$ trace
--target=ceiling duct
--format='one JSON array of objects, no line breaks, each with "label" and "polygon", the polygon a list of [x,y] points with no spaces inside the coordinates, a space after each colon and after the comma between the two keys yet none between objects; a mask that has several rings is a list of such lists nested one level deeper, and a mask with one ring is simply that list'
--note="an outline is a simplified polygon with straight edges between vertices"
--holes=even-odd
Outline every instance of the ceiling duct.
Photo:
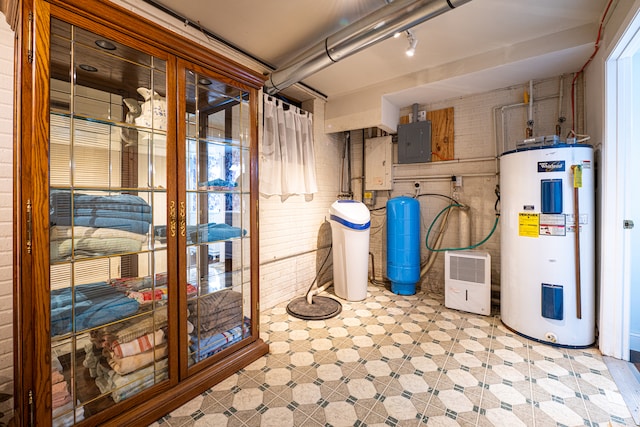
[{"label": "ceiling duct", "polygon": [[466,3],[472,0],[395,0],[314,45],[306,51],[270,74],[264,88],[265,92],[274,94],[288,87],[344,58],[369,47],[392,36],[396,33],[404,31],[454,8]]}]

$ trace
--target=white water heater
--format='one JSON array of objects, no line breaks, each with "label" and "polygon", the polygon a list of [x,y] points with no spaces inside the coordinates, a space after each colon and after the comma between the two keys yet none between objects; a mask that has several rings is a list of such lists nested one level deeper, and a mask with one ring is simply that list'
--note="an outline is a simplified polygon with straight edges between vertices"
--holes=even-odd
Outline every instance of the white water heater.
[{"label": "white water heater", "polygon": [[526,147],[502,154],[500,161],[501,227],[501,277],[500,281],[501,319],[505,326],[528,338],[565,347],[586,347],[595,343],[595,216],[593,148],[583,144],[556,144],[548,146]]}]

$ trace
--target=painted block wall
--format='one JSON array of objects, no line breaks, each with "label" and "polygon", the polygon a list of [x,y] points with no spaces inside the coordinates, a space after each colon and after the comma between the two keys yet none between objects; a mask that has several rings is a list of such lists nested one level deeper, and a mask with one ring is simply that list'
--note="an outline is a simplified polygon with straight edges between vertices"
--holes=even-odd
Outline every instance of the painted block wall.
[{"label": "painted block wall", "polygon": [[[516,140],[524,139],[529,107],[522,104],[524,90],[529,91],[529,81],[522,84],[466,97],[447,100],[431,104],[427,102],[419,104],[419,110],[430,111],[454,107],[455,161],[409,164],[397,164],[397,154],[394,159],[393,176],[393,191],[378,191],[375,205],[372,209],[371,239],[370,248],[374,255],[375,277],[379,281],[386,277],[386,214],[383,208],[389,198],[416,195],[415,182],[420,184],[420,194],[433,193],[451,197],[470,207],[469,216],[471,225],[470,244],[478,243],[490,233],[496,218],[494,206],[496,201],[495,188],[498,183],[499,163],[496,159],[502,152],[515,148]],[[534,82],[533,91],[534,136],[555,134],[559,108],[560,76]],[[438,213],[448,205],[449,201],[444,197],[423,195],[419,197],[421,212],[421,262],[425,263],[429,255],[425,242],[427,229]],[[444,287],[444,253],[439,253],[434,264],[418,285],[422,289],[442,294]],[[499,291],[500,275],[500,223],[490,239],[476,250],[489,251],[492,259],[492,288]],[[451,213],[441,248],[461,247],[460,218],[455,208]],[[361,173],[362,139],[378,136],[370,132],[353,131],[352,136],[352,178]],[[571,111],[570,98],[571,76],[563,76],[563,96],[561,109],[567,118],[562,127],[562,137],[566,136],[571,124]],[[456,189],[451,182],[451,175],[463,176],[463,186]],[[361,195],[360,180],[354,179],[356,199]],[[430,244],[434,243],[439,224],[437,222],[430,235]],[[401,115],[409,114],[413,108],[409,106],[401,110]]]},{"label": "painted block wall", "polygon": [[328,254],[331,241],[331,229],[328,221],[330,205],[335,201],[339,191],[340,161],[344,138],[344,134],[324,134],[324,102],[317,100],[303,103],[302,108],[313,113],[315,155],[318,192],[312,196],[296,195],[283,200],[277,196],[265,197],[261,196],[259,200],[260,270],[260,304],[262,309],[270,308],[278,304],[306,294],[327,255],[328,259],[318,279],[318,284],[323,284],[332,275],[332,256]]},{"label": "painted block wall", "polygon": [[[13,168],[13,87],[14,81],[13,70],[14,34],[5,20],[4,16],[0,14],[0,393],[13,393],[13,276],[12,267],[13,261],[12,244]],[[0,415],[0,425],[11,417],[12,400],[0,404],[0,413],[4,413],[4,418]]]}]

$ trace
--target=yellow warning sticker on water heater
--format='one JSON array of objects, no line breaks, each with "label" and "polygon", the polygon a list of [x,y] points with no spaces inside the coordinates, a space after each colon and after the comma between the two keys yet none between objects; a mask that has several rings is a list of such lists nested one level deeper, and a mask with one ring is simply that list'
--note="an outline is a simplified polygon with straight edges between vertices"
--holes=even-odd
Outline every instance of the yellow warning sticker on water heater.
[{"label": "yellow warning sticker on water heater", "polygon": [[538,213],[530,213],[520,212],[519,215],[519,224],[518,228],[519,232],[519,236],[528,237],[532,237],[536,238],[539,237],[539,226],[540,222]]},{"label": "yellow warning sticker on water heater", "polygon": [[571,168],[573,172],[573,187],[576,188],[581,188],[582,186],[582,165],[572,165]]}]

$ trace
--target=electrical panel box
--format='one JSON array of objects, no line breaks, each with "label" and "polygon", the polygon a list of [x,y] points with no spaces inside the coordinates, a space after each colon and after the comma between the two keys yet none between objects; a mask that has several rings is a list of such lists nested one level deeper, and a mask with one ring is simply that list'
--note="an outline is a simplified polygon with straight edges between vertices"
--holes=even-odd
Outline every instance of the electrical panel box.
[{"label": "electrical panel box", "polygon": [[411,163],[422,163],[431,161],[431,121],[428,120],[398,125],[398,163],[402,164]]},{"label": "electrical panel box", "polygon": [[392,190],[392,136],[385,136],[383,137],[365,139],[364,145],[365,155],[365,169],[364,190]]}]

